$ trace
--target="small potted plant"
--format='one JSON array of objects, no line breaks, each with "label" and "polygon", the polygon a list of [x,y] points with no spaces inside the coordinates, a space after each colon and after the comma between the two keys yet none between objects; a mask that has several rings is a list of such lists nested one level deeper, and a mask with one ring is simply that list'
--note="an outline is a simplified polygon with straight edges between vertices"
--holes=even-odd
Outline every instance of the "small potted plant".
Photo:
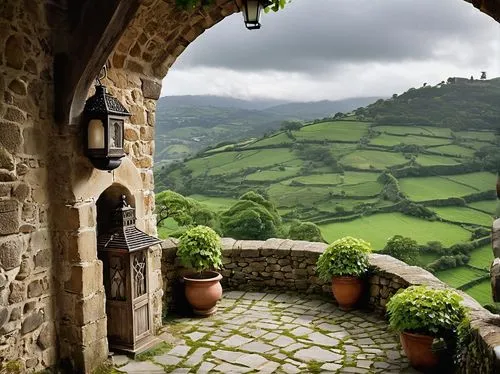
[{"label": "small potted plant", "polygon": [[358,300],[362,291],[363,283],[360,277],[366,273],[369,265],[368,260],[368,253],[371,252],[371,245],[364,240],[351,237],[345,237],[335,241],[327,247],[325,251],[319,257],[317,263],[317,270],[320,277],[325,280],[332,280],[332,292],[341,309],[348,310],[352,308]]},{"label": "small potted plant", "polygon": [[214,230],[206,226],[201,225],[188,229],[180,238],[177,253],[181,263],[185,267],[195,271],[184,276],[186,298],[191,305],[195,314],[205,316],[209,316],[216,312],[217,308],[216,304],[222,295],[222,288],[220,282],[222,275],[214,270],[222,268],[222,261],[221,242],[220,238]]},{"label": "small potted plant", "polygon": [[461,303],[462,297],[455,291],[451,289],[437,289],[426,286],[411,286],[403,290],[398,291],[387,303],[387,308],[390,326],[400,332],[400,339],[404,350],[412,366],[419,369],[433,369],[439,364],[439,356],[433,348],[438,345],[432,343],[438,343],[445,348],[451,348],[451,355],[455,354],[456,346],[457,330],[466,318],[466,311]]}]

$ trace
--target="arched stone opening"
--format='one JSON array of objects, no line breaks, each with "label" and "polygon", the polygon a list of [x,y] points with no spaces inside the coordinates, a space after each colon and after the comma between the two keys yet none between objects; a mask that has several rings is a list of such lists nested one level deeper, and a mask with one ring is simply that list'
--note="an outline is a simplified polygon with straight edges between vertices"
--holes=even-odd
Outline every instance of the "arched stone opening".
[{"label": "arched stone opening", "polygon": [[96,204],[97,210],[97,227],[96,234],[98,235],[107,231],[110,229],[110,222],[113,211],[121,200],[121,196],[125,196],[127,204],[134,208],[135,208],[135,200],[130,191],[120,184],[113,184],[104,191],[101,194],[97,200]]},{"label": "arched stone opening", "polygon": [[[94,196],[102,196],[102,191],[116,183],[126,186],[137,209],[137,226],[153,236],[156,232],[156,223],[154,213],[154,185],[152,172],[154,148],[154,131],[156,102],[160,95],[161,81],[177,58],[187,46],[205,31],[226,17],[238,11],[237,3],[232,0],[217,0],[208,6],[186,11],[175,7],[175,0],[144,0],[130,16],[130,23],[124,29],[104,30],[101,40],[113,40],[114,48],[110,54],[97,56],[101,62],[107,61],[109,70],[106,84],[111,92],[128,108],[132,115],[125,128],[125,149],[127,156],[121,167],[109,174],[89,169],[88,160],[84,159],[78,130],[71,130],[57,141],[65,142],[68,138],[75,143],[71,147],[79,149],[77,156],[71,154],[61,162],[72,172],[70,205],[69,210],[77,212],[78,222],[71,227],[78,239],[82,233],[93,232],[87,240],[95,241],[96,234],[102,226],[99,222],[100,208]],[[95,253],[96,243],[76,242],[77,253],[83,255],[76,260],[85,262],[76,264],[74,258],[63,265],[64,271],[72,273],[70,278],[87,285],[87,270],[95,267],[95,275],[100,271],[100,278],[87,292],[77,289],[68,289],[64,285],[64,297],[69,299],[73,314],[77,316],[76,321],[62,319],[62,326],[71,326],[74,332],[67,340],[70,344],[60,349],[62,357],[71,357],[76,367],[87,372],[93,369],[107,353],[106,337],[102,335],[102,321],[106,324],[104,308],[104,291],[102,285],[102,264]],[[71,118],[78,118],[85,98],[88,94],[88,88],[101,66],[93,59],[82,71],[83,76],[79,77],[70,106],[72,113]],[[154,326],[158,328],[161,324],[162,293],[161,288],[160,251],[152,251],[150,258],[150,282],[153,295]],[[500,8],[494,6],[497,0],[473,4],[491,14],[500,14]],[[79,168],[83,164],[89,173],[83,175]],[[120,188],[116,187],[113,194],[119,193]],[[99,331],[93,326],[101,326]],[[108,32],[114,34],[110,38]]]}]

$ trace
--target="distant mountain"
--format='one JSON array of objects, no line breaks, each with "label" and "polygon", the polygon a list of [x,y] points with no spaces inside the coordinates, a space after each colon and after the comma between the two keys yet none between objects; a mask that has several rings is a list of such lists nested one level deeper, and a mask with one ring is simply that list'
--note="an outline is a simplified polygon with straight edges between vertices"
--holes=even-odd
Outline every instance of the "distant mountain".
[{"label": "distant mountain", "polygon": [[182,159],[207,147],[224,142],[234,142],[245,138],[262,136],[264,133],[278,129],[284,120],[300,120],[304,121],[333,116],[336,112],[349,112],[374,101],[379,97],[355,98],[335,101],[301,102],[286,102],[282,100],[270,100],[266,99],[246,100],[206,95],[194,95],[192,96],[169,96],[160,98],[157,105],[156,118],[156,152],[155,157],[157,162]]},{"label": "distant mountain", "polygon": [[276,115],[281,115],[293,117],[300,119],[307,119],[320,118],[326,114],[329,115],[339,112],[349,112],[356,108],[363,107],[374,102],[381,97],[362,97],[360,98],[352,98],[334,101],[325,100],[321,101],[300,103],[288,103],[275,106],[266,109],[265,111],[274,113]]}]

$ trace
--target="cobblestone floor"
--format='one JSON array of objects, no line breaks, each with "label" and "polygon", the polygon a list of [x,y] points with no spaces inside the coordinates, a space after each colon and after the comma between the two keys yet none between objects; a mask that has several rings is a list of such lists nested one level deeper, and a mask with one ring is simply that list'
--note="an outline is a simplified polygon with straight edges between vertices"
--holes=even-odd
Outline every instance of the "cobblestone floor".
[{"label": "cobblestone floor", "polygon": [[213,317],[202,319],[192,319],[184,318],[174,319],[165,325],[162,336],[164,342],[159,348],[141,355],[134,361],[124,356],[113,356],[113,362],[118,371],[126,373],[254,373],[419,373],[410,367],[402,352],[397,335],[388,329],[387,322],[375,315],[359,311],[343,312],[330,301],[316,296],[232,291],[224,294],[217,313]]}]

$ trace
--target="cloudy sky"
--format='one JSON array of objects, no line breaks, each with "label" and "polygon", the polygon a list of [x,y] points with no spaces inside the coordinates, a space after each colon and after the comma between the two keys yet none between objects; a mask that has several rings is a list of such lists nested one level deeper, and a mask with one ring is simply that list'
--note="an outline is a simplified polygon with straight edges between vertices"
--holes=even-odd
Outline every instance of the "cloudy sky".
[{"label": "cloudy sky", "polygon": [[434,84],[453,76],[479,77],[481,71],[486,70],[489,77],[500,76],[500,24],[462,0],[293,0],[283,11],[261,15],[262,29],[250,31],[245,29],[241,14],[232,15],[210,29],[189,45],[170,70],[163,82],[163,95],[212,94],[246,99],[257,98],[272,98],[298,101],[331,100],[361,96],[389,96],[426,83]]}]

